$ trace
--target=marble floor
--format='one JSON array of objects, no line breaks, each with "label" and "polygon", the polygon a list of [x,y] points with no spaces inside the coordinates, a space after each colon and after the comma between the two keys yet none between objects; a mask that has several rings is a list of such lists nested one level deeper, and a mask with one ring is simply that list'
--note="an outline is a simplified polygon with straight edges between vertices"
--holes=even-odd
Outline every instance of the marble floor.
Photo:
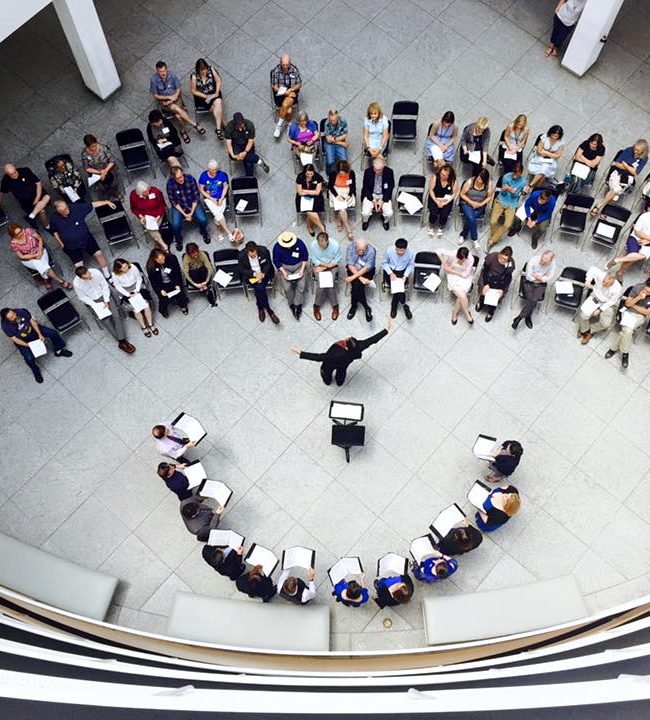
[{"label": "marble floor", "polygon": [[[515,479],[524,500],[520,515],[463,559],[455,577],[417,594],[472,592],[573,573],[593,611],[650,592],[650,450],[642,432],[650,420],[650,349],[642,336],[634,347],[628,371],[603,357],[608,342],[602,337],[582,348],[568,313],[552,306],[536,315],[534,330],[509,328],[518,302],[513,292],[491,323],[450,325],[450,299],[414,298],[412,322],[400,315],[391,336],[365,354],[342,389],[321,384],[317,367],[289,353],[290,344],[319,351],[346,334],[362,337],[384,327],[388,303],[373,296],[374,322],[291,317],[281,295],[274,299],[281,325],[259,324],[253,303],[232,292],[213,309],[199,298],[191,302],[189,318],[173,311],[157,338],[145,339],[132,320],[127,330],[138,351],[128,357],[94,326],[68,334],[72,359],[44,359],[45,383],[37,385],[9,342],[0,342],[0,435],[3,447],[0,483],[0,531],[121,579],[109,619],[128,626],[162,632],[173,592],[183,589],[230,598],[235,588],[203,564],[198,544],[180,522],[176,499],[158,479],[150,426],[183,410],[197,415],[209,431],[198,452],[211,476],[224,480],[235,492],[222,523],[275,550],[302,543],[317,549],[318,602],[331,604],[333,650],[421,646],[425,642],[419,603],[381,611],[372,603],[354,611],[333,604],[326,570],[340,554],[359,554],[370,577],[378,557],[388,551],[403,553],[446,503],[460,502],[483,467],[470,451],[477,432],[521,439],[526,451]],[[528,114],[534,136],[560,122],[570,150],[594,130],[603,132],[609,160],[616,149],[650,133],[650,64],[645,3],[627,0],[598,63],[580,80],[542,57],[554,3],[535,0],[411,0],[268,2],[252,0],[96,1],[124,85],[104,104],[84,88],[53,12],[46,10],[0,46],[0,157],[44,174],[43,160],[63,150],[78,158],[84,133],[91,132],[112,144],[117,130],[143,126],[151,105],[147,81],[160,57],[185,80],[198,56],[208,57],[223,74],[226,112],[241,111],[257,125],[258,145],[272,169],[260,179],[265,224],[245,224],[246,237],[271,246],[278,231],[294,227],[293,170],[286,143],[273,141],[267,77],[279,51],[289,50],[304,76],[303,106],[317,119],[336,104],[351,126],[351,156],[358,168],[361,120],[368,101],[377,100],[388,110],[396,99],[418,99],[421,108],[418,146],[395,147],[389,162],[397,174],[422,171],[421,146],[428,122],[453,108],[461,126],[486,113],[496,134],[520,111]],[[366,403],[367,442],[347,466],[341,450],[329,446],[328,404],[333,397]],[[3,242],[0,248],[0,305],[35,307],[39,292]],[[366,236],[381,249],[403,235],[416,250],[455,245],[455,229],[434,243],[414,220],[404,219],[388,233],[372,224]],[[604,262],[607,252],[589,242],[584,252],[562,238],[553,243],[560,267]],[[225,161],[226,153],[211,131],[187,145],[188,166],[195,175],[210,157]],[[532,253],[526,238],[513,242],[519,269]],[[143,263],[147,247],[121,249],[120,254]],[[67,258],[52,250],[68,278],[72,274]],[[13,218],[21,217],[9,199],[4,206]]]}]

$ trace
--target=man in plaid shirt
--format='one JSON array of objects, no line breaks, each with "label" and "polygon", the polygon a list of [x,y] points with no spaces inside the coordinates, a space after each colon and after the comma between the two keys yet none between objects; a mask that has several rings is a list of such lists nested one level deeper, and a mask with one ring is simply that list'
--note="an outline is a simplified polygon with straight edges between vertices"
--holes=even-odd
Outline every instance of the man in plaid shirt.
[{"label": "man in plaid shirt", "polygon": [[296,66],[291,63],[291,57],[287,54],[280,56],[280,63],[270,72],[270,81],[275,103],[279,110],[279,117],[273,137],[279,138],[286,123],[290,122],[292,118],[292,109],[297,100],[299,91],[302,85],[300,74]]},{"label": "man in plaid shirt", "polygon": [[191,223],[195,218],[199,225],[200,232],[206,244],[211,243],[207,228],[207,218],[203,207],[200,201],[199,189],[196,180],[192,175],[184,173],[181,167],[174,167],[171,171],[171,176],[167,182],[166,188],[171,208],[171,224],[177,250],[182,250],[182,230],[184,222]]}]

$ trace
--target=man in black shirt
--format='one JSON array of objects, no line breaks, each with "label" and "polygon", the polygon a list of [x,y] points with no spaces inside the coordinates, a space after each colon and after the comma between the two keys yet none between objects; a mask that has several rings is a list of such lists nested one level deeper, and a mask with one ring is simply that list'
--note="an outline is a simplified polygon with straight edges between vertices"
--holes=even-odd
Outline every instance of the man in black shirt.
[{"label": "man in black shirt", "polygon": [[224,129],[224,137],[229,157],[234,160],[241,161],[244,165],[246,176],[254,176],[254,171],[255,165],[261,166],[265,173],[269,173],[269,167],[266,163],[255,151],[255,128],[253,123],[249,120],[245,119],[241,112],[237,112],[233,114],[233,119],[227,123]]},{"label": "man in black shirt", "polygon": [[50,196],[44,192],[42,183],[34,173],[27,167],[16,168],[13,164],[6,164],[4,168],[4,175],[0,184],[0,205],[3,194],[12,193],[25,213],[30,225],[35,226],[35,219],[37,214],[45,230],[49,230],[49,223],[45,209],[50,201]]},{"label": "man in black shirt", "polygon": [[306,359],[322,363],[320,372],[324,383],[330,386],[334,372],[337,385],[342,386],[345,380],[348,366],[355,360],[361,358],[362,352],[371,345],[376,343],[387,335],[392,326],[392,320],[389,321],[385,329],[365,340],[359,340],[351,336],[335,343],[324,353],[314,353],[306,352],[295,346],[291,346],[290,350],[299,355],[301,359]]}]

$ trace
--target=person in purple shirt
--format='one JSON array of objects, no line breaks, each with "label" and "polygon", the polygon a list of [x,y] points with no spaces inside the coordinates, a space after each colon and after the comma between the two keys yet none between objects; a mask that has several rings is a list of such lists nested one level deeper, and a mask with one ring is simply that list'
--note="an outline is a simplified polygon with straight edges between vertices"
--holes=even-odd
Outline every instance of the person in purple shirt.
[{"label": "person in purple shirt", "polygon": [[182,230],[184,221],[190,223],[196,218],[200,232],[206,244],[210,244],[210,238],[207,227],[207,218],[200,200],[200,191],[195,178],[188,173],[184,173],[181,167],[175,167],[170,172],[171,176],[167,182],[166,188],[171,208],[171,224],[177,250],[182,250]]}]

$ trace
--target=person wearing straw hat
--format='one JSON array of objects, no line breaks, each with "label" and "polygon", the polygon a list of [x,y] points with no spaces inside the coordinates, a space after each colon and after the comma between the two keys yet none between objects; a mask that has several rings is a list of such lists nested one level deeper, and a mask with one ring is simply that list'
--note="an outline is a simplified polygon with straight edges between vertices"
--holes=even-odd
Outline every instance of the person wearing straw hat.
[{"label": "person wearing straw hat", "polygon": [[309,254],[305,243],[292,232],[284,230],[277,238],[272,251],[273,264],[278,270],[281,284],[288,303],[295,318],[299,321],[306,291],[308,276],[306,272],[309,259]]}]

